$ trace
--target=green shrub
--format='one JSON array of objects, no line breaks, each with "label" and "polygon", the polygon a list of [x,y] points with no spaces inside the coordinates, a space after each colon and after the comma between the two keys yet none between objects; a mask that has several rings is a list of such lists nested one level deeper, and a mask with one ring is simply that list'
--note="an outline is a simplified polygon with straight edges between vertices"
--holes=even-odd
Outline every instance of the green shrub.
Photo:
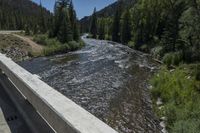
[{"label": "green shrub", "polygon": [[105,40],[112,40],[112,37],[108,34],[105,35]]},{"label": "green shrub", "polygon": [[57,39],[53,38],[54,39],[46,39],[46,44],[47,46],[51,46],[56,45],[57,46],[58,45],[62,45]]},{"label": "green shrub", "polygon": [[70,50],[73,50],[71,51],[76,50],[78,49],[80,44],[75,41],[71,41],[67,44],[69,44]]},{"label": "green shrub", "polygon": [[135,46],[135,42],[131,41],[129,43],[128,41],[128,45],[130,48],[134,48]]},{"label": "green shrub", "polygon": [[183,58],[183,56],[181,52],[176,52],[175,54],[174,52],[173,59],[173,63],[172,61],[173,65],[179,66],[177,65],[181,64],[179,63],[182,62]]},{"label": "green shrub", "polygon": [[70,49],[69,45],[67,44],[63,44],[59,45],[51,45],[45,48],[44,51],[44,55],[49,56],[47,55],[52,55],[61,53],[65,53],[69,51]]},{"label": "green shrub", "polygon": [[181,52],[177,52],[173,53],[169,53],[165,54],[165,57],[164,55],[163,60],[164,64],[168,65],[166,66],[174,65],[178,66],[183,60],[183,56]]},{"label": "green shrub", "polygon": [[175,133],[199,133],[200,129],[200,119],[190,119],[186,120],[182,120],[175,122],[172,128],[172,131],[170,132]]},{"label": "green shrub", "polygon": [[143,51],[146,52],[150,51],[149,50],[148,45],[144,44],[139,48]]},{"label": "green shrub", "polygon": [[35,41],[37,43],[41,45],[45,45],[46,47],[47,43],[47,39],[48,39],[47,35],[36,35],[35,37],[34,35],[33,41]]},{"label": "green shrub", "polygon": [[167,65],[168,66],[172,65],[173,59],[173,55],[170,53],[169,53],[165,54],[165,56],[163,58],[163,63]]},{"label": "green shrub", "polygon": [[161,114],[162,114],[167,117],[167,126],[170,132],[178,133],[182,130],[184,126],[188,128],[189,129],[185,131],[190,131],[189,128],[190,130],[193,126],[195,130],[191,130],[195,133],[200,130],[200,121],[196,121],[196,120],[200,120],[200,95],[199,91],[196,90],[195,87],[197,83],[194,76],[191,75],[191,70],[186,67],[182,68],[183,67],[179,67],[172,71],[167,70],[166,68],[162,68],[159,73],[152,78],[151,83],[153,87],[151,91],[154,102],[159,97],[163,100],[164,104],[164,107]]},{"label": "green shrub", "polygon": [[76,50],[84,46],[84,44],[81,40],[80,42],[72,41],[68,43],[63,44],[59,42],[56,38],[48,38],[47,35],[39,35],[35,36],[33,40],[39,44],[43,45],[45,46],[43,54],[49,56],[47,55],[52,55],[62,53],[67,53],[65,52]]}]

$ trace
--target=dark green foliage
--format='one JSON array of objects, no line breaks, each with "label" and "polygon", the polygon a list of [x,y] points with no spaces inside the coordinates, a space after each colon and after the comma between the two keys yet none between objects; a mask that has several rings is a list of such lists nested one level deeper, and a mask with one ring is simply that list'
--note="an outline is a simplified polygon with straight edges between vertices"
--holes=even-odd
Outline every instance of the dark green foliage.
[{"label": "dark green foliage", "polygon": [[[122,42],[123,44],[127,44],[131,47],[144,52],[152,52],[155,57],[161,60],[165,58],[164,60],[169,60],[170,57],[172,61],[170,64],[177,65],[181,62],[185,63],[200,62],[200,0],[162,0],[139,0],[134,2],[127,6],[128,0],[124,1],[119,1],[108,7],[115,7],[115,12],[109,13],[109,17],[105,16],[105,12],[100,15],[99,14],[108,8],[106,8],[101,11],[97,12],[98,20],[99,37],[103,35],[101,31],[102,27],[101,20],[104,20],[105,25],[113,25],[111,26],[105,26],[105,35],[106,39],[111,39],[117,42]],[[88,19],[85,18],[80,21],[84,24]],[[165,55],[169,53],[173,53],[173,55]],[[110,23],[110,18],[113,18]]]},{"label": "dark green foliage", "polygon": [[25,35],[30,35],[30,30],[28,25],[25,25]]},{"label": "dark green foliage", "polygon": [[79,45],[81,44],[75,41],[70,41],[68,44],[71,51],[73,51],[79,49],[81,45]]},{"label": "dark green foliage", "polygon": [[200,111],[200,94],[199,90],[197,90],[195,86],[196,86],[200,87],[199,80],[198,82],[192,74],[191,76],[191,69],[186,66],[182,66],[184,67],[176,68],[174,71],[170,71],[165,68],[161,69],[159,73],[155,75],[151,82],[153,86],[152,92],[154,100],[155,100],[159,97],[161,97],[164,103],[163,108],[160,112],[161,116],[166,116],[167,118],[167,127],[169,132],[176,133],[195,133],[199,132],[200,128],[200,123],[199,119],[200,115],[199,109]]},{"label": "dark green foliage", "polygon": [[[47,32],[47,23],[45,17],[44,11],[42,7],[42,3],[40,3],[40,12],[39,25],[40,33],[44,33]],[[38,26],[37,24],[36,27]],[[38,31],[37,30],[37,32],[38,32]]]},{"label": "dark green foliage", "polygon": [[49,37],[54,38],[56,36],[61,43],[66,43],[70,41],[74,40],[78,41],[79,39],[79,33],[78,26],[77,22],[76,13],[74,9],[73,4],[71,0],[57,0],[54,7],[54,17],[53,24],[52,28],[49,33]]},{"label": "dark green foliage", "polygon": [[71,1],[69,7],[69,19],[70,17],[71,26],[73,30],[73,39],[77,41],[79,40],[79,35],[80,37],[79,32],[77,20],[76,11],[75,13],[74,7],[72,1],[72,0]]},{"label": "dark green foliage", "polygon": [[105,25],[104,20],[101,20],[100,23],[98,34],[99,34],[99,38],[100,40],[104,40],[105,38]]},{"label": "dark green foliage", "polygon": [[48,37],[45,35],[36,35],[35,37],[34,35],[33,41],[41,45],[47,46],[45,45],[47,45],[47,41]]},{"label": "dark green foliage", "polygon": [[121,37],[121,42],[125,44],[129,44],[128,43],[131,39],[131,19],[129,10],[126,10],[123,16],[122,21]]},{"label": "dark green foliage", "polygon": [[33,40],[39,44],[42,45],[46,46],[44,48],[44,55],[52,55],[62,53],[67,53],[65,52],[76,50],[84,46],[85,45],[81,42],[70,41],[70,42],[62,44],[60,41],[55,38],[51,38],[51,39],[46,35],[38,35],[34,36]]},{"label": "dark green foliage", "polygon": [[[109,5],[96,13],[97,14],[97,18],[107,18],[112,19],[112,18],[114,15],[116,11],[119,7],[120,5],[122,10],[127,9],[128,9],[133,6],[136,2],[136,0],[116,0],[116,2],[113,2],[115,3]],[[91,16],[88,17],[88,16],[85,17],[80,20],[81,29],[81,33],[88,33],[90,28],[90,26]],[[111,38],[110,35],[112,35],[110,31],[109,37],[108,35],[107,38]],[[111,25],[112,24],[108,25],[110,27]],[[112,30],[112,28],[109,29]],[[108,21],[110,21],[109,19]]]},{"label": "dark green foliage", "polygon": [[194,71],[195,79],[198,81],[200,81],[200,65],[198,64],[194,67],[195,73]]},{"label": "dark green foliage", "polygon": [[93,38],[97,38],[97,19],[96,12],[96,8],[95,7],[91,20],[90,31],[90,35],[91,33]]},{"label": "dark green foliage", "polygon": [[165,54],[165,56],[163,58],[163,62],[168,66],[173,65],[177,66],[182,62],[183,56],[181,52],[177,52],[173,53],[169,53]]},{"label": "dark green foliage", "polygon": [[112,41],[119,42],[120,42],[120,12],[118,8],[117,10],[114,17],[112,31]]},{"label": "dark green foliage", "polygon": [[70,20],[68,14],[68,10],[65,8],[63,8],[61,14],[62,17],[61,22],[60,28],[57,36],[58,40],[62,43],[65,43],[73,40],[73,34],[71,30]]},{"label": "dark green foliage", "polygon": [[[44,27],[45,24],[46,26],[49,24],[46,24],[47,20],[51,17],[51,13],[45,9],[43,7],[36,4],[31,1],[27,0],[0,0],[0,30],[25,30],[26,27],[24,26],[26,25],[29,27],[30,33],[35,33],[41,31],[46,32],[46,30]],[[44,26],[40,26],[41,23]]]},{"label": "dark green foliage", "polygon": [[45,35],[40,35],[35,37],[34,40],[34,41],[38,42],[38,43],[46,46],[44,52],[45,55],[49,55],[67,52],[69,51],[76,50],[84,45],[81,44],[83,43],[78,42],[79,40],[79,31],[77,22],[76,13],[73,6],[72,0],[57,0],[55,3],[54,9],[54,13],[53,17],[49,19],[51,28],[49,31],[48,37]]}]

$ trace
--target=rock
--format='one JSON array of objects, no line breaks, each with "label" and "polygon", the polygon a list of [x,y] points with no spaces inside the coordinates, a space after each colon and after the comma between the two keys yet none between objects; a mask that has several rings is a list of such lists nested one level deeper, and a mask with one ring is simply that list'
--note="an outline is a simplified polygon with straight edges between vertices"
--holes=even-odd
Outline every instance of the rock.
[{"label": "rock", "polygon": [[158,98],[156,104],[159,106],[161,106],[163,103],[161,98]]},{"label": "rock", "polygon": [[20,61],[25,60],[31,57],[28,56],[28,52],[17,47],[9,47],[0,51],[5,54],[6,54],[6,56],[11,58],[15,61]]}]

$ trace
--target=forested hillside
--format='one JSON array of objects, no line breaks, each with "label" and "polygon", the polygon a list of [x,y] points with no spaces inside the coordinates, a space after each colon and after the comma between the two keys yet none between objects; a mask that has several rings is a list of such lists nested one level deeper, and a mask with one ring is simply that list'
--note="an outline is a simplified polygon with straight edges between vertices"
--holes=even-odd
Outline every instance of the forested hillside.
[{"label": "forested hillside", "polygon": [[[97,34],[105,37],[100,39],[114,40],[112,41],[120,42],[133,48],[146,52],[152,53],[153,56],[159,59],[163,59],[163,61],[169,64],[177,65],[182,61],[187,63],[192,62],[200,61],[200,0],[171,0],[173,1],[166,0],[162,1],[158,0],[139,0],[132,2],[124,0],[120,0],[112,5],[111,5],[99,12],[94,12],[93,16],[96,16],[96,20]],[[83,19],[81,21],[83,27],[87,27],[86,29],[81,29],[84,31],[91,31],[91,26],[93,18],[89,16],[90,23]],[[111,8],[115,10],[109,15]],[[83,24],[85,23],[90,24],[89,26]],[[108,11],[108,14],[103,12]],[[125,6],[128,4],[130,6]]]},{"label": "forested hillside", "polygon": [[[122,6],[121,9],[124,9],[132,7],[136,2],[136,0],[120,0],[116,2],[113,2],[115,3],[109,5],[96,13],[98,18],[106,18],[110,19],[109,18],[114,16],[115,12],[119,6]],[[87,16],[85,17],[80,20],[81,28],[82,32],[89,32],[90,26],[91,16]]]},{"label": "forested hillside", "polygon": [[51,16],[51,13],[44,8],[40,5],[38,5],[29,0],[0,0],[0,30],[21,30],[27,28],[29,28],[36,32],[36,30],[40,30],[43,32],[47,31],[46,30],[46,28],[49,24],[48,23]]}]

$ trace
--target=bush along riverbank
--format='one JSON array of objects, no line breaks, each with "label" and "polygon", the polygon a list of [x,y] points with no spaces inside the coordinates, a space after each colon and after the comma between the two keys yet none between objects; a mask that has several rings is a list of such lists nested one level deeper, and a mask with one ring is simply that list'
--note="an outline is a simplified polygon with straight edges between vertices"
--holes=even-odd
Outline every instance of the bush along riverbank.
[{"label": "bush along riverbank", "polygon": [[43,54],[46,56],[53,55],[57,54],[64,53],[71,51],[77,50],[83,47],[84,45],[84,41],[83,43],[80,39],[77,43],[77,41],[70,41],[66,43],[62,43],[55,38],[48,38],[48,35],[43,34],[41,35],[35,35],[33,39],[33,41],[39,44],[44,46]]},{"label": "bush along riverbank", "polygon": [[152,86],[152,90],[151,90],[155,108],[154,109],[157,114],[166,124],[166,128],[168,132],[173,133],[198,133],[200,130],[200,64],[192,64],[188,65],[181,65],[172,70],[170,70],[166,67],[162,67],[160,71],[152,78],[151,82]]}]

